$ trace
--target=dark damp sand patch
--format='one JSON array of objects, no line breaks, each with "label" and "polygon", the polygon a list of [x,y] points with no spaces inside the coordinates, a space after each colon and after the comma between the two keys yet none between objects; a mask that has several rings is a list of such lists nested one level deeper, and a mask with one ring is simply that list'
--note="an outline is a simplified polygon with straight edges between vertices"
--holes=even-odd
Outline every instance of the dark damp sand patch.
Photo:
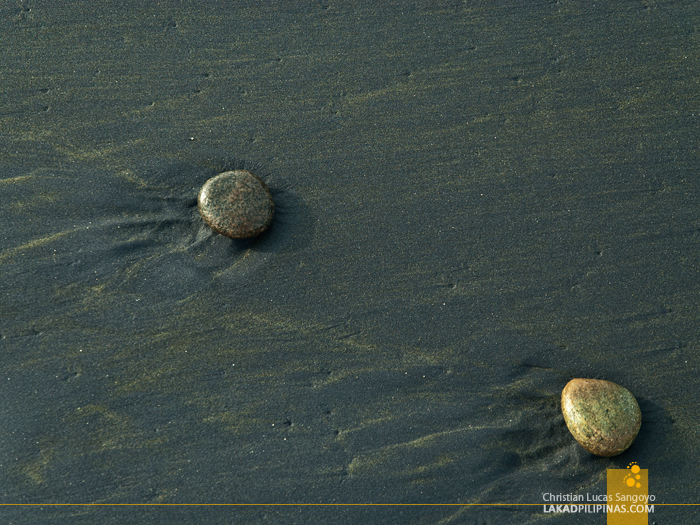
[{"label": "dark damp sand patch", "polygon": [[[202,10],[201,5],[107,10],[98,17],[68,4],[31,6],[32,27],[7,26],[8,87],[3,105],[7,141],[3,157],[34,172],[62,160],[80,181],[55,180],[58,200],[28,200],[2,232],[10,246],[0,283],[3,379],[2,465],[19,464],[19,476],[0,483],[7,498],[24,501],[177,502],[341,501],[366,502],[540,501],[542,491],[597,490],[607,468],[623,468],[633,459],[651,471],[660,497],[693,498],[698,408],[688,391],[697,390],[697,260],[696,103],[689,89],[693,58],[667,52],[682,49],[697,20],[695,4],[687,1],[653,9],[655,22],[623,5],[576,11],[560,1],[511,10],[487,2],[407,9],[290,3],[261,8],[254,3]],[[198,222],[195,197],[201,183],[224,169],[199,162],[201,148],[215,148],[261,161],[271,174],[253,168],[274,191],[300,198],[256,240],[220,243]],[[555,401],[570,377],[604,376],[639,390],[645,424],[633,446],[616,461],[593,459],[571,439]],[[240,521],[285,523],[438,522],[519,523],[545,519],[516,509],[381,510],[376,507],[326,515],[313,511],[235,510]],[[149,508],[126,515],[91,514],[100,509],[44,509],[36,520],[19,515],[16,522],[137,522]],[[148,156],[167,178],[173,157],[203,169],[203,181],[136,181]],[[227,523],[232,511],[197,509],[190,522]],[[48,88],[45,113],[26,98],[31,86]],[[532,336],[530,355],[521,353],[522,338],[503,332],[505,325]],[[125,186],[108,169],[125,165],[136,178]],[[80,157],[94,160],[96,173],[71,164]],[[152,513],[146,517],[176,523],[182,515]],[[66,52],[62,61],[50,60],[56,49]],[[686,521],[663,509],[671,523]]]}]

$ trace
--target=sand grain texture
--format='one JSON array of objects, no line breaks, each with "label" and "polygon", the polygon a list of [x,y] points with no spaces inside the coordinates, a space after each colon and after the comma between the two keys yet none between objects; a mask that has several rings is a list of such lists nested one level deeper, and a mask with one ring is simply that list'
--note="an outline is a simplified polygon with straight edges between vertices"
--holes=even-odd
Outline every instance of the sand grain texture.
[{"label": "sand grain texture", "polygon": [[[534,503],[534,507],[6,507],[2,518],[19,523],[399,523],[590,523],[590,516],[556,518],[541,512],[542,493],[605,492],[605,471],[635,462],[648,471],[657,502],[692,502],[697,494],[699,405],[687,394],[698,390],[700,209],[697,88],[700,9],[697,2],[506,3],[489,1],[349,4],[329,2],[143,4],[42,2],[7,4],[0,19],[0,192],[0,416],[0,503]],[[560,393],[571,377],[602,377],[634,388],[645,422],[632,448],[612,459],[593,457],[572,440],[561,413]],[[274,225],[258,237],[235,240],[212,234],[197,212],[197,191],[214,175],[239,168],[265,179],[275,203]],[[688,522],[686,507],[658,507],[659,523]]]}]

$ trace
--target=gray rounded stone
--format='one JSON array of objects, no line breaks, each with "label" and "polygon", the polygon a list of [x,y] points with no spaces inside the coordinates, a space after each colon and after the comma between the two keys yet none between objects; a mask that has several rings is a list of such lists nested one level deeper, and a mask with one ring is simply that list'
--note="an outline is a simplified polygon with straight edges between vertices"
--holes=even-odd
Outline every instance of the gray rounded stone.
[{"label": "gray rounded stone", "polygon": [[248,238],[258,235],[267,229],[272,221],[274,213],[274,203],[271,195],[267,187],[261,178],[246,170],[236,170],[222,173],[208,180],[200,190],[198,198],[198,208],[206,224],[218,233],[234,239]]}]

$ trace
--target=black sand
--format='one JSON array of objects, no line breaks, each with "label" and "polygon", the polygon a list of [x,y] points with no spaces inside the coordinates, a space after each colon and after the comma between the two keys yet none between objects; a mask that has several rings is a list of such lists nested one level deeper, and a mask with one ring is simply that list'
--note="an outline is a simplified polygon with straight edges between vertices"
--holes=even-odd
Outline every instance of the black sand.
[{"label": "black sand", "polygon": [[[401,504],[532,503],[533,507],[371,507],[0,507],[1,520],[22,523],[604,523],[604,515],[544,515],[542,493],[605,494],[606,468],[647,467],[657,507],[649,523],[690,523],[693,507],[659,507],[658,503],[698,503],[699,479],[700,224],[699,139],[700,7],[696,1],[488,2],[404,3],[252,2],[227,5],[19,2],[2,8],[0,39],[0,194],[0,400],[0,503],[350,503]],[[643,414],[642,432],[629,450],[617,458],[594,458],[573,441],[558,406],[562,387],[573,377],[603,378],[623,385],[638,397]],[[195,203],[200,185],[216,173],[243,166],[264,178],[277,205],[272,227],[256,240],[235,241],[212,233],[200,219]]]}]

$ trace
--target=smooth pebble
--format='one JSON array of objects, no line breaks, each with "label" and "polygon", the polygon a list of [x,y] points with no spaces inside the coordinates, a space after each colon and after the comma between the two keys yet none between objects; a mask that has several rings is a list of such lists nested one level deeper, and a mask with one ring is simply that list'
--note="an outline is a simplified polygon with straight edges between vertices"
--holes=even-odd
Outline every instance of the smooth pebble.
[{"label": "smooth pebble", "polygon": [[564,419],[571,433],[583,448],[593,454],[606,457],[618,455],[627,449],[635,440],[641,425],[641,411],[635,398],[626,388],[611,382],[602,380],[577,378],[571,380],[563,389],[561,403]]},{"label": "smooth pebble", "polygon": [[198,198],[198,207],[201,215],[208,226],[218,233],[231,238],[238,239],[252,237],[258,235],[267,229],[272,221],[274,210],[274,203],[271,195],[267,187],[261,178],[246,170],[236,170],[222,173],[208,180],[200,190]]}]

